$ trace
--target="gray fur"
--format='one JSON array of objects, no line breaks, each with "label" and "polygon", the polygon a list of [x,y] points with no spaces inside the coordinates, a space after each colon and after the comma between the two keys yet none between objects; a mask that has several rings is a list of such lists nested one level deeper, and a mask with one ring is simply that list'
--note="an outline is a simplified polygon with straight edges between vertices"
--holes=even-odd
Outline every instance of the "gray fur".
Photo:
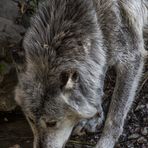
[{"label": "gray fur", "polygon": [[134,99],[135,93],[142,73],[144,57],[146,53],[144,46],[143,31],[147,31],[146,27],[148,22],[148,4],[147,0],[70,0],[47,0],[47,2],[41,4],[33,19],[24,39],[25,59],[24,65],[18,74],[19,82],[16,91],[16,100],[23,110],[31,126],[34,133],[34,148],[59,148],[63,146],[68,139],[73,128],[79,121],[83,120],[83,124],[79,124],[78,131],[83,125],[88,130],[91,126],[93,132],[103,118],[103,114],[101,104],[101,100],[103,93],[103,88],[105,73],[109,66],[114,66],[117,71],[117,77],[116,84],[110,107],[101,138],[96,147],[97,148],[113,148],[121,133],[127,113]]}]

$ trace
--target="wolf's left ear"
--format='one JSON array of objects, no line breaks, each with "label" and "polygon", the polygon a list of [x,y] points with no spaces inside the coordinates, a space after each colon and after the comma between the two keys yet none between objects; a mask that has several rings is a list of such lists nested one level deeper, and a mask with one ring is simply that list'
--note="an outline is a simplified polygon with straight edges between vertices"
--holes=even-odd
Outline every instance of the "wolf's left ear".
[{"label": "wolf's left ear", "polygon": [[77,82],[78,82],[79,76],[78,72],[75,70],[69,69],[71,70],[63,71],[60,76],[61,86],[62,89],[68,90],[72,89]]},{"label": "wolf's left ear", "polygon": [[21,72],[24,71],[25,67],[25,60],[26,62],[25,57],[25,50],[24,49],[20,47],[15,47],[17,48],[11,48],[10,50],[14,64],[15,64],[17,71],[17,72]]}]

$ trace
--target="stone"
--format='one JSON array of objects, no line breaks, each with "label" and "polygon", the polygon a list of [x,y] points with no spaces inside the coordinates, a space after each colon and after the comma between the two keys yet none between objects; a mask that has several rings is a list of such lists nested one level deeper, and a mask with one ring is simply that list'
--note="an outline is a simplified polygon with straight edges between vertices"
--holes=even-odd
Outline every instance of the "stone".
[{"label": "stone", "polygon": [[[24,27],[20,26],[15,24],[10,20],[0,17],[0,42],[1,48],[4,46],[4,47],[10,45],[11,45],[11,46],[16,44],[19,43],[22,38],[22,36],[25,32],[25,31]],[[0,49],[1,51],[2,49]]]},{"label": "stone", "polygon": [[146,106],[144,105],[138,105],[135,110],[136,111],[137,111],[144,108]]},{"label": "stone", "polygon": [[141,129],[142,136],[143,135],[145,136],[148,135],[148,127],[145,127]]},{"label": "stone", "polygon": [[8,122],[8,120],[5,116],[4,121],[7,122]]},{"label": "stone", "polygon": [[8,148],[21,148],[20,145],[17,144],[11,147]]},{"label": "stone", "polygon": [[143,143],[147,143],[147,140],[143,137],[141,137],[136,141],[141,144]]},{"label": "stone", "polygon": [[0,0],[0,17],[2,17],[10,20],[15,21],[18,16],[19,12],[19,8],[17,2],[15,2],[12,0]]},{"label": "stone", "polygon": [[13,64],[10,52],[11,48],[16,48],[19,44],[22,39],[24,34],[25,34],[26,29],[21,25],[16,24],[16,20],[20,14],[20,9],[18,6],[18,2],[22,0],[17,1],[13,0],[0,0],[0,111],[10,111],[16,108],[16,104],[14,100],[14,90],[17,83],[17,79],[16,72],[15,68]]},{"label": "stone", "polygon": [[17,83],[16,71],[15,70],[14,66],[11,64],[10,63],[6,72],[8,72],[3,74],[1,73],[0,75],[3,76],[3,80],[0,83],[0,89],[1,87],[0,92],[0,111],[9,111],[13,110],[16,106],[16,104],[14,100],[14,89]]},{"label": "stone", "polygon": [[140,135],[138,134],[133,134],[129,136],[128,139],[134,139],[139,138]]}]

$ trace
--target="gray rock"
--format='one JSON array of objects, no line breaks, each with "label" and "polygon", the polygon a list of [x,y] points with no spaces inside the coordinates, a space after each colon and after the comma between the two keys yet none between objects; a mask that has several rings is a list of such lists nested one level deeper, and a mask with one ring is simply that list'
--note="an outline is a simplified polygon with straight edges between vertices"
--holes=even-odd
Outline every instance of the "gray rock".
[{"label": "gray rock", "polygon": [[21,26],[14,24],[13,21],[7,19],[2,17],[0,17],[0,111],[9,111],[15,108],[16,106],[16,104],[14,100],[14,89],[17,82],[16,74],[15,69],[12,63],[11,57],[9,53],[8,48],[14,46],[21,41],[22,37],[22,33],[23,35],[25,33],[25,29]]},{"label": "gray rock", "polygon": [[148,104],[146,104],[146,109],[148,109]]},{"label": "gray rock", "polygon": [[25,33],[25,31],[24,27],[20,26],[15,24],[10,20],[0,17],[0,43],[1,47],[5,45],[6,43],[7,47],[9,43],[9,45],[18,43],[22,38],[22,36],[21,35]]},{"label": "gray rock", "polygon": [[25,31],[24,27],[15,23],[18,16],[19,16],[20,10],[19,11],[18,3],[13,0],[0,0],[0,111],[9,111],[15,108],[16,106],[16,104],[14,100],[14,89],[16,85],[17,81],[16,73],[15,68],[12,63],[12,61],[9,50],[11,50],[8,48],[14,47],[20,42],[23,37],[23,35],[25,32]]},{"label": "gray rock", "polygon": [[147,143],[147,139],[143,138],[145,137],[141,137],[136,141],[141,144],[143,143]]},{"label": "gray rock", "polygon": [[16,104],[14,100],[14,89],[16,85],[17,81],[17,79],[15,69],[13,65],[12,64],[8,64],[6,68],[6,72],[4,69],[4,73],[0,73],[0,76],[3,77],[2,81],[0,83],[0,111],[9,111],[13,110],[16,106]]},{"label": "gray rock", "polygon": [[140,135],[138,134],[133,134],[129,136],[128,139],[134,139],[139,138]]},{"label": "gray rock", "polygon": [[15,21],[15,20],[18,16],[19,12],[19,6],[18,8],[17,3],[12,0],[0,0],[0,17],[1,17]]},{"label": "gray rock", "polygon": [[145,136],[148,135],[148,127],[145,127],[141,129],[142,136],[143,135]]},{"label": "gray rock", "polygon": [[135,110],[136,111],[137,111],[144,108],[146,106],[144,105],[138,105]]}]

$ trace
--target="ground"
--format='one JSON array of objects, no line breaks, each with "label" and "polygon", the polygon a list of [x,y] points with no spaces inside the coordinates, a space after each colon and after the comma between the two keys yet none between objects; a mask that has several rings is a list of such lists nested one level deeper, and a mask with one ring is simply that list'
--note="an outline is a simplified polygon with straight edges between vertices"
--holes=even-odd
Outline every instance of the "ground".
[{"label": "ground", "polygon": [[[115,148],[148,148],[148,61],[147,59],[143,76],[137,91],[137,96],[136,94],[135,100],[125,122],[123,134],[121,136]],[[0,22],[1,20],[0,26],[10,25],[10,21],[12,23],[9,30],[4,30],[6,31],[5,35],[0,29],[0,45],[2,46],[5,40],[4,36],[11,41],[10,47],[16,45],[16,37],[18,41],[23,37],[24,31],[29,25],[29,18],[33,13],[37,3],[37,0],[0,0],[0,6],[2,9],[0,9]],[[32,148],[32,144],[33,138],[31,130],[23,114],[19,108],[16,108],[15,110],[7,112],[0,111],[0,148]],[[7,98],[7,100],[11,98],[13,94],[12,95],[13,90],[11,84],[13,85],[16,84],[16,78],[14,79],[15,74],[11,74],[14,72],[14,68],[9,68],[12,64],[8,64],[12,62],[4,57],[1,50],[0,55],[0,100]],[[80,137],[76,136],[71,137],[66,147],[69,148],[92,148],[96,143],[99,139],[101,132],[102,128],[101,128],[93,134],[87,133]],[[108,71],[106,78],[105,86],[104,90],[105,94],[103,98],[103,108],[106,114],[107,113],[108,107],[114,87],[115,81],[115,73],[113,69]],[[2,64],[7,62],[8,67],[3,73],[3,75],[1,74]],[[9,9],[5,9],[4,13],[4,7],[1,7],[4,3],[4,1],[6,6],[14,9],[9,13]],[[5,45],[4,48],[0,48],[0,50],[5,49]],[[11,93],[8,93],[9,87]],[[7,81],[9,77],[11,81]],[[12,29],[15,27],[19,29]],[[23,30],[22,28],[21,24],[23,26]],[[18,11],[15,10],[18,9]]]}]

